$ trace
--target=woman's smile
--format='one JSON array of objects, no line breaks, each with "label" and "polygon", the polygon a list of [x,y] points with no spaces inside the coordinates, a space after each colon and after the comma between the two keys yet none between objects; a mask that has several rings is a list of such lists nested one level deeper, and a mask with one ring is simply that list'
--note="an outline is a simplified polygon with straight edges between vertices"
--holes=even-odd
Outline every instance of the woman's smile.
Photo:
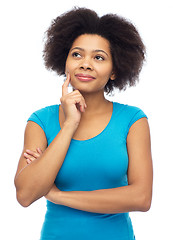
[{"label": "woman's smile", "polygon": [[87,74],[77,73],[79,74],[75,74],[76,78],[83,82],[84,82],[92,81],[96,78],[92,76]]},{"label": "woman's smile", "polygon": [[[91,92],[104,91],[104,88],[110,78],[113,80],[115,78],[113,70],[112,56],[110,50],[110,45],[108,40],[96,34],[83,34],[76,38],[76,39],[73,43],[68,55],[66,63],[66,71],[68,71],[71,77],[71,84],[74,89],[77,89],[83,92]],[[93,84],[84,84],[81,82],[88,82]]]}]

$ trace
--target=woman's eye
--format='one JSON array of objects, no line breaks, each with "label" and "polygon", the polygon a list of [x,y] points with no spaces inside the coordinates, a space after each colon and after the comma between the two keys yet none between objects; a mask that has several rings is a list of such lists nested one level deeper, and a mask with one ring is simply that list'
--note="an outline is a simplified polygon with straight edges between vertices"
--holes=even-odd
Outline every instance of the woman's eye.
[{"label": "woman's eye", "polygon": [[105,58],[99,55],[98,54],[95,58],[97,59],[95,60],[103,61],[104,59]]},{"label": "woman's eye", "polygon": [[72,56],[77,58],[81,57],[80,53],[76,52],[75,52],[71,54],[73,55]]}]

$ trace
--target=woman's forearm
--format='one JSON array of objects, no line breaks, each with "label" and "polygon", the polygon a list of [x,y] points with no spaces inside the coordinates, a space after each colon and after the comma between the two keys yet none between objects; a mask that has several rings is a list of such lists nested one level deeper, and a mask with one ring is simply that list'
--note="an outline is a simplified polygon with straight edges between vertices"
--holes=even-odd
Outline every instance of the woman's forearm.
[{"label": "woman's forearm", "polygon": [[91,191],[61,191],[54,189],[47,199],[57,204],[58,204],[85,211],[99,213],[105,213],[110,214],[126,212],[137,211],[147,211],[150,206],[150,198],[147,199],[144,193],[140,192],[136,186],[131,185],[122,187],[110,189],[106,189]]},{"label": "woman's forearm", "polygon": [[68,123],[63,125],[63,127],[57,135],[49,146],[39,158],[26,166],[27,167],[23,168],[15,178],[15,184],[17,192],[17,196],[18,200],[22,205],[27,206],[36,200],[43,196],[49,192],[60,169],[62,165],[69,147],[72,137],[74,133],[74,128]]}]

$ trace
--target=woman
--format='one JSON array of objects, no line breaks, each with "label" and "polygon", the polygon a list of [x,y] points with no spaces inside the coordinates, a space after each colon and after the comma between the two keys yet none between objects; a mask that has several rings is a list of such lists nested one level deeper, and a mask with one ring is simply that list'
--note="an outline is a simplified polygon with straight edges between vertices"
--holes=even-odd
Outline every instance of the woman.
[{"label": "woman", "polygon": [[[45,64],[47,68],[55,71],[61,75],[66,74],[66,79],[62,87],[61,104],[46,107],[36,111],[29,118],[25,131],[24,146],[15,177],[15,183],[18,201],[25,208],[44,195],[47,199],[47,209],[40,239],[75,239],[116,240],[135,239],[132,224],[128,212],[135,211],[148,211],[151,205],[152,191],[152,162],[150,144],[150,135],[147,117],[142,110],[136,107],[108,101],[104,96],[104,92],[111,93],[115,87],[121,90],[125,89],[127,85],[132,86],[136,83],[145,57],[145,48],[135,27],[125,19],[112,14],[100,17],[93,11],[83,8],[76,8],[54,19],[48,31],[44,52]],[[73,91],[69,94],[68,89],[69,83],[73,86]]]}]

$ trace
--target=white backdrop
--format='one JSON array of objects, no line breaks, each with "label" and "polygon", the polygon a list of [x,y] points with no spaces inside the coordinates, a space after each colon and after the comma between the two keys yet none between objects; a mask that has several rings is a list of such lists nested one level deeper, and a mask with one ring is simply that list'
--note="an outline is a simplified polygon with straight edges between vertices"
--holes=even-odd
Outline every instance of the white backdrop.
[{"label": "white backdrop", "polygon": [[20,0],[10,1],[6,0],[1,2],[0,11],[0,87],[0,93],[1,115],[0,119],[1,147],[1,165],[0,172],[1,196],[0,200],[1,230],[1,234],[4,240],[8,239],[29,240],[38,240],[45,213],[45,199],[43,198],[34,203],[28,208],[21,207],[16,200],[13,181],[18,162],[23,146],[23,137],[27,119],[32,112],[46,106],[60,103],[62,79],[45,69],[42,61],[43,35],[50,24],[52,19],[75,6],[87,7],[97,11],[100,15],[112,12],[123,16],[131,20],[137,27],[142,37],[147,48],[147,61],[140,76],[140,82],[136,87],[130,88],[123,92],[116,92],[113,97],[105,96],[110,100],[137,106],[141,108],[148,116],[151,132],[153,161],[154,169],[154,182],[152,206],[149,212],[143,213],[137,212],[131,213],[135,234],[137,240],[173,239],[171,214],[173,214],[172,173],[173,164],[172,149],[172,141],[173,127],[172,123],[173,83],[172,71],[173,41],[172,27],[173,19],[173,2],[168,0],[161,1],[157,0],[144,0],[146,1],[132,0],[96,1],[90,0],[84,1],[80,0],[65,0],[61,1],[53,0],[36,0],[24,1]]}]

